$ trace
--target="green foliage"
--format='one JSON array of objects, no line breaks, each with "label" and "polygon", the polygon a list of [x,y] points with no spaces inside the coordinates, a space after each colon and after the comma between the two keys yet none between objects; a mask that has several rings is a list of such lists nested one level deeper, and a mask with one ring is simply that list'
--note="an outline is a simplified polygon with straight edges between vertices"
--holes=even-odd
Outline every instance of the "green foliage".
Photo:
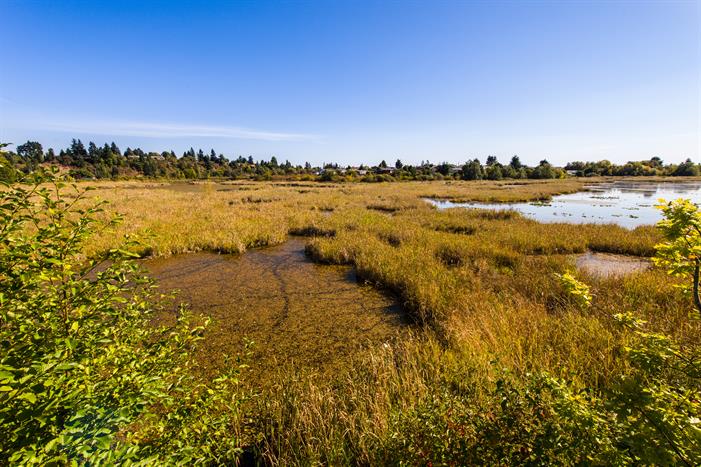
[{"label": "green foliage", "polygon": [[8,160],[0,154],[0,182],[8,182],[10,183],[15,181],[16,177],[16,170],[12,166]]},{"label": "green foliage", "polygon": [[85,193],[77,191],[71,199],[63,195],[64,187],[52,173],[25,180],[25,185],[6,186],[0,194],[0,415],[0,464],[89,464],[140,461],[185,463],[234,461],[239,451],[235,434],[238,421],[238,408],[243,398],[238,389],[238,365],[209,385],[200,384],[192,375],[192,352],[206,325],[194,326],[187,313],[181,313],[176,325],[168,327],[154,325],[154,290],[151,282],[145,278],[126,247],[109,250],[98,258],[84,259],[81,248],[97,229],[110,228],[118,219],[103,223],[97,221],[102,204],[80,209]]},{"label": "green foliage", "polygon": [[5,182],[10,183],[15,181],[16,177],[16,172],[11,163],[5,156],[5,148],[10,145],[7,143],[0,143],[0,182]]},{"label": "green foliage", "polygon": [[574,381],[556,378],[544,373],[518,376],[504,372],[497,378],[492,390],[481,398],[459,381],[439,381],[430,395],[410,409],[396,414],[387,438],[378,454],[378,463],[433,465],[605,465],[700,465],[701,457],[701,403],[698,398],[701,369],[698,349],[680,346],[664,335],[646,332],[641,321],[627,315],[617,315],[616,320],[632,333],[630,343],[620,350],[632,367],[630,373],[618,379],[609,387],[601,389],[583,387]]},{"label": "green foliage", "polygon": [[480,402],[468,391],[445,390],[398,417],[396,421],[397,430],[391,435],[385,451],[388,461],[394,463],[428,465],[536,465],[623,464],[625,455],[616,449],[611,415],[595,409],[601,403],[581,390],[574,390],[567,383],[545,375],[528,375],[520,379],[504,371],[498,378],[489,394]]},{"label": "green foliage", "polygon": [[687,291],[692,293],[697,312],[701,314],[701,298],[699,294],[699,272],[701,265],[701,213],[696,205],[689,200],[679,199],[675,201],[666,202],[661,199],[658,207],[664,213],[664,219],[658,223],[658,228],[662,231],[665,241],[655,246],[658,254],[654,260],[657,265],[666,269],[671,276],[690,278],[682,287]]},{"label": "green foliage", "polygon": [[701,354],[697,346],[680,344],[665,335],[646,331],[645,322],[628,313],[615,315],[616,320],[632,332],[633,338],[624,351],[633,369],[632,373],[621,379],[611,392],[609,408],[616,414],[621,443],[626,447],[633,461],[644,464],[668,465],[672,464],[699,465],[701,461],[701,402],[698,396],[701,391]]},{"label": "green foliage", "polygon": [[[55,153],[51,147],[45,153],[41,144],[32,140],[18,146],[9,159],[11,166],[16,170],[26,173],[33,171],[42,163],[59,164],[68,169],[72,177],[92,179],[148,177],[155,178],[182,179],[225,177],[235,179],[241,178],[259,180],[290,179],[314,179],[322,181],[361,181],[365,182],[407,180],[437,180],[461,178],[465,180],[538,179],[556,179],[565,178],[567,174],[563,169],[553,166],[543,159],[538,166],[530,167],[522,164],[518,156],[514,156],[508,165],[501,165],[494,156],[489,156],[484,167],[476,158],[457,166],[447,162],[435,166],[423,161],[418,167],[405,164],[398,159],[395,163],[391,178],[386,172],[389,166],[384,160],[368,174],[356,172],[367,170],[364,166],[339,171],[338,164],[325,164],[325,168],[332,168],[338,171],[339,180],[322,179],[320,170],[308,164],[294,166],[288,161],[281,165],[273,155],[269,161],[254,161],[252,157],[245,158],[241,156],[231,160],[211,149],[208,153],[201,149],[197,151],[192,148],[178,157],[173,151],[147,152],[139,148],[127,148],[123,153],[114,142],[101,146],[89,141],[87,149],[80,139],[73,139],[70,146]],[[570,162],[565,167],[569,172],[581,176],[697,176],[701,173],[701,165],[687,159],[684,163],[664,165],[658,156],[646,161],[630,162],[623,165],[615,165],[608,161],[590,162]]]},{"label": "green foliage", "polygon": [[565,273],[561,274],[556,274],[568,294],[577,304],[583,308],[589,307],[591,304],[592,298],[589,287],[585,284],[577,280],[571,273]]},{"label": "green foliage", "polygon": [[631,161],[621,165],[612,164],[610,161],[606,160],[595,162],[584,162],[578,161],[568,163],[565,167],[566,170],[573,171],[579,176],[698,176],[701,171],[701,165],[693,162],[689,159],[679,165],[675,164],[664,165],[662,161],[659,157],[652,157],[651,159],[640,161]]}]

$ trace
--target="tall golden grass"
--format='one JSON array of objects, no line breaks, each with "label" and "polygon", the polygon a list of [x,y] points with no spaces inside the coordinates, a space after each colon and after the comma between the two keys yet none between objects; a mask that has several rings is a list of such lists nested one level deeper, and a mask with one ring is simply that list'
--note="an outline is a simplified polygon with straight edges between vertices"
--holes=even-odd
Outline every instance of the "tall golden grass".
[{"label": "tall golden grass", "polygon": [[91,247],[95,251],[113,247],[127,234],[144,236],[143,254],[164,255],[203,250],[233,253],[284,242],[289,233],[308,236],[307,252],[315,261],[353,265],[360,277],[394,293],[422,330],[402,342],[359,355],[350,369],[330,381],[316,379],[313,374],[282,374],[251,409],[258,453],[270,462],[286,464],[373,464],[382,460],[376,456],[391,436],[396,415],[448,384],[465,386],[477,400],[493,383],[496,369],[507,367],[516,374],[544,372],[600,388],[628,370],[618,355],[629,336],[612,324],[612,313],[633,309],[657,328],[685,341],[699,344],[699,326],[684,320],[692,305],[663,271],[649,270],[627,277],[602,279],[575,273],[592,286],[593,306],[584,312],[571,301],[554,274],[574,270],[574,255],[588,250],[650,256],[660,238],[653,226],[630,230],[611,225],[541,224],[511,212],[458,209],[438,211],[421,200],[425,197],[497,202],[547,199],[554,194],[576,191],[583,186],[579,180],[539,182],[435,182],[379,184],[256,183],[247,182],[182,184],[97,183],[93,196],[110,201],[110,211],[122,213],[126,221],[116,231],[103,233]]}]

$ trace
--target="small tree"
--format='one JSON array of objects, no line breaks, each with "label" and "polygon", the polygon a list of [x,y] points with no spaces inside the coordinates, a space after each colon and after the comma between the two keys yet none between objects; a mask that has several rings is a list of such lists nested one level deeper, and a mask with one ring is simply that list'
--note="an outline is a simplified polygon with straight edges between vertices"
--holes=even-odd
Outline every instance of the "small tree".
[{"label": "small tree", "polygon": [[701,316],[701,298],[699,290],[699,285],[701,265],[701,213],[696,205],[687,199],[679,199],[675,201],[666,202],[661,199],[658,208],[664,213],[664,219],[658,223],[658,228],[662,231],[665,241],[656,245],[657,256],[654,260],[657,265],[667,269],[670,275],[690,279],[682,286],[692,294],[692,299],[697,311]]}]

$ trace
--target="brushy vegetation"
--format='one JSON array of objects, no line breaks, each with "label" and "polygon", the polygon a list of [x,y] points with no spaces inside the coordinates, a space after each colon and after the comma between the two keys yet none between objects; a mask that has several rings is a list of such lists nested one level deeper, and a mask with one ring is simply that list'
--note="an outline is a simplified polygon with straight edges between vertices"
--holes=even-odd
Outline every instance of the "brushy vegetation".
[{"label": "brushy vegetation", "polygon": [[[282,464],[696,464],[700,463],[699,380],[700,325],[688,292],[698,250],[683,250],[675,242],[682,238],[681,229],[645,227],[631,231],[616,226],[539,224],[515,213],[457,209],[438,212],[420,199],[426,197],[489,201],[534,200],[579,188],[578,181],[516,183],[474,182],[403,183],[401,185],[230,183],[144,186],[138,183],[99,184],[89,193],[110,202],[109,209],[123,214],[127,221],[71,250],[78,266],[78,249],[89,258],[125,253],[117,247],[127,234],[149,234],[144,245],[130,249],[139,254],[165,255],[198,250],[233,252],[284,242],[289,233],[308,236],[307,253],[318,262],[353,264],[359,276],[393,292],[420,327],[404,340],[357,355],[349,370],[319,379],[312,371],[277,375],[263,388],[261,397],[246,399],[239,393],[216,390],[211,397],[229,397],[231,411],[209,412],[209,398],[197,412],[165,405],[183,418],[172,417],[167,439],[180,440],[166,445],[152,445],[156,436],[137,421],[143,419],[140,411],[108,441],[114,446],[136,446],[140,456],[174,456],[179,441],[190,459],[225,462],[240,444],[235,436],[246,429],[245,442],[261,461]],[[651,256],[660,250],[661,267],[625,277],[597,278],[573,270],[573,255],[590,250]],[[173,377],[156,372],[178,394],[210,393],[189,389],[187,363],[170,363]],[[133,346],[148,348],[164,331],[150,331],[139,314]],[[124,305],[113,305],[114,315],[129,309],[130,298]],[[163,423],[162,411],[155,410],[153,426]],[[186,354],[175,350],[168,354],[176,362]],[[173,397],[173,391],[156,390],[158,397]],[[34,281],[23,289],[43,293]],[[181,423],[193,425],[186,433],[176,429]],[[224,453],[202,451],[203,447],[224,449]],[[152,435],[124,437],[122,433],[146,433]],[[146,413],[154,398],[139,406]],[[158,357],[155,368],[168,368]],[[109,220],[111,213],[92,213]],[[137,337],[160,332],[149,340]],[[77,197],[75,207],[88,205]]]},{"label": "brushy vegetation", "polygon": [[[201,179],[216,178],[265,180],[280,179],[297,180],[301,179],[325,182],[386,182],[416,180],[445,180],[559,179],[567,177],[564,169],[552,166],[546,159],[529,168],[516,155],[506,164],[500,163],[495,156],[488,156],[484,165],[476,158],[457,165],[445,162],[436,165],[426,161],[416,166],[404,164],[399,159],[390,167],[384,159],[376,166],[341,167],[337,164],[328,163],[321,167],[313,167],[310,163],[294,166],[288,161],[279,162],[274,155],[268,160],[253,161],[253,157],[238,156],[230,159],[212,149],[208,151],[190,149],[178,157],[173,151],[147,152],[139,148],[128,148],[122,152],[114,142],[100,146],[91,141],[85,146],[80,139],[73,139],[71,145],[57,153],[51,148],[45,151],[39,142],[29,141],[16,147],[16,152],[7,151],[3,160],[10,170],[0,169],[0,181],[11,181],[19,173],[28,173],[41,166],[60,167],[76,179],[125,179],[134,178]],[[605,160],[597,162],[570,162],[565,169],[580,176],[700,176],[701,165],[688,159],[680,164],[665,164],[658,156],[646,160],[617,165]]]},{"label": "brushy vegetation", "polygon": [[184,312],[175,327],[157,327],[151,323],[156,300],[150,283],[137,268],[127,244],[90,259],[83,258],[83,247],[97,229],[111,229],[115,222],[99,225],[95,219],[101,209],[100,204],[80,209],[81,193],[69,202],[61,197],[62,185],[50,175],[27,187],[15,186],[0,192],[0,419],[0,463],[18,465],[148,462],[196,463],[206,459],[222,462],[233,461],[239,453],[239,409],[244,397],[238,386],[238,366],[234,365],[214,381],[198,382],[192,375],[192,353],[206,324],[195,326]]}]

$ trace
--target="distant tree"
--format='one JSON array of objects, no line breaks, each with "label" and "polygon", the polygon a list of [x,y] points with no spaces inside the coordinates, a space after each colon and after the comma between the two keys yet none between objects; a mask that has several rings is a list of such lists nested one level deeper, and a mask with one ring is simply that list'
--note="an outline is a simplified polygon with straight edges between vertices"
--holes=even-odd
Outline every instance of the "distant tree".
[{"label": "distant tree", "polygon": [[519,157],[516,155],[514,155],[511,160],[509,165],[514,169],[517,170],[521,169],[523,166],[521,162]]},{"label": "distant tree", "polygon": [[499,163],[494,163],[486,167],[485,173],[485,177],[489,180],[501,180],[503,177],[503,172],[502,167]]},{"label": "distant tree", "polygon": [[252,156],[249,156],[248,159],[248,163],[250,164],[254,164],[254,160]]},{"label": "distant tree", "polygon": [[479,159],[475,159],[470,161],[463,165],[462,170],[461,176],[463,180],[480,180],[484,178],[484,171]]},{"label": "distant tree", "polygon": [[71,146],[69,150],[70,154],[75,158],[80,159],[85,159],[87,156],[87,152],[81,140],[79,139],[72,139]]},{"label": "distant tree", "polygon": [[395,168],[398,169],[402,169],[403,165],[403,164],[400,159],[397,159],[395,163]]},{"label": "distant tree", "polygon": [[650,159],[650,166],[653,167],[663,167],[663,162],[661,158],[657,156],[655,156]]},{"label": "distant tree", "polygon": [[305,162],[304,169],[307,170],[307,171],[312,169],[312,167],[310,163],[309,162]]},{"label": "distant tree", "polygon": [[451,171],[452,165],[446,162],[442,162],[444,163],[439,164],[436,169],[438,173],[439,173],[444,176],[445,176],[449,175]]},{"label": "distant tree", "polygon": [[276,157],[274,156],[272,156],[270,160],[270,166],[275,168],[278,167],[278,162]]},{"label": "distant tree", "polygon": [[92,164],[96,163],[99,159],[99,149],[98,149],[96,144],[92,141],[90,141],[88,145],[88,161]]},{"label": "distant tree", "polygon": [[382,160],[379,165],[380,168],[387,168],[388,166],[385,160]]},{"label": "distant tree", "polygon": [[486,166],[491,166],[497,163],[498,163],[497,158],[496,156],[491,156],[491,155],[487,157],[486,162]]},{"label": "distant tree", "polygon": [[687,160],[679,165],[672,175],[677,176],[698,176],[701,171],[699,165],[692,162],[691,159],[685,159]]},{"label": "distant tree", "polygon": [[26,161],[41,163],[44,159],[43,148],[41,144],[37,142],[31,141],[27,141],[26,143],[17,147],[17,155]]},{"label": "distant tree", "polygon": [[560,169],[555,168],[546,160],[542,160],[538,167],[534,168],[530,173],[530,178],[539,179],[546,179],[559,178],[564,176],[564,172]]}]

